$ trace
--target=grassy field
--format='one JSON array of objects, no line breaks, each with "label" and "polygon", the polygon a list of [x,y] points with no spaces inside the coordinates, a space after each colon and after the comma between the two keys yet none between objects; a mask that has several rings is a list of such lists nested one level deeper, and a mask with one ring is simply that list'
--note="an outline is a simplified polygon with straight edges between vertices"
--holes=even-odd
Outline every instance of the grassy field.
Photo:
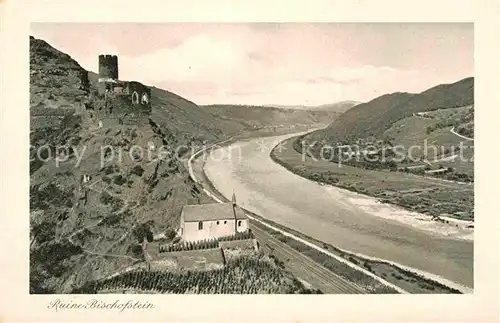
[{"label": "grassy field", "polygon": [[399,172],[392,172],[388,170],[369,170],[335,163],[324,160],[315,160],[310,157],[301,155],[293,147],[293,141],[297,138],[290,138],[283,143],[283,149],[273,149],[271,156],[275,161],[298,175],[320,182],[337,186],[346,189],[378,198],[382,202],[401,206],[411,211],[437,216],[445,214],[462,219],[473,219],[474,200],[473,185],[446,181],[440,179]]}]

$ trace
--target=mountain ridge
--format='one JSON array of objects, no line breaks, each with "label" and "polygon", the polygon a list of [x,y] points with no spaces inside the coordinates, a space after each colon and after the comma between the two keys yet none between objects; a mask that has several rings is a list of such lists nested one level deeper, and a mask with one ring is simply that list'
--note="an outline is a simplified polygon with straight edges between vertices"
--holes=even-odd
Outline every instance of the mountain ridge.
[{"label": "mountain ridge", "polygon": [[381,135],[395,122],[414,113],[447,108],[466,106],[472,104],[474,100],[474,77],[468,77],[453,83],[437,85],[419,93],[396,92],[380,96],[368,102],[359,104],[348,110],[344,113],[325,129],[316,132],[307,137],[312,140],[339,141],[352,141],[361,138],[366,138],[372,136],[376,137]]}]

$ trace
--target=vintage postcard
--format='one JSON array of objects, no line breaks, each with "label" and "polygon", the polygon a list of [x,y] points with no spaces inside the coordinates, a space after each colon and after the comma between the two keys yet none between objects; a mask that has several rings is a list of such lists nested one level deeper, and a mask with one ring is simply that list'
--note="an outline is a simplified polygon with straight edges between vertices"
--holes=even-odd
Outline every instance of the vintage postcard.
[{"label": "vintage postcard", "polygon": [[[483,98],[476,115],[476,76],[485,65],[478,64],[478,33],[494,20],[479,9],[467,16],[465,0],[455,16],[429,21],[408,18],[398,21],[327,19],[198,19],[192,17],[168,19],[132,19],[133,10],[103,4],[102,11],[69,14],[73,19],[31,13],[22,18],[22,34],[16,37],[22,57],[10,57],[1,63],[24,58],[17,94],[26,98],[15,107],[26,123],[24,164],[26,181],[21,211],[9,210],[12,218],[21,219],[24,235],[2,245],[5,251],[22,239],[25,252],[15,255],[16,261],[25,264],[23,289],[16,290],[29,304],[36,302],[37,313],[52,320],[72,320],[84,313],[89,321],[101,321],[107,314],[110,320],[214,321],[229,320],[234,314],[221,315],[222,303],[233,304],[231,313],[245,313],[257,306],[263,309],[259,316],[245,315],[240,320],[340,320],[387,320],[392,307],[400,307],[393,320],[453,320],[451,305],[472,321],[494,320],[493,297],[469,310],[460,304],[476,303],[481,289],[476,270],[492,275],[496,272],[478,267],[478,231],[488,213],[487,205],[477,209],[479,162],[474,160],[475,142],[485,137],[478,130],[478,115],[487,116],[496,99]],[[290,304],[306,305],[324,307],[313,315],[288,317]],[[22,321],[32,316],[12,307],[1,314],[8,321]],[[15,29],[14,15],[22,6],[3,11]],[[360,315],[361,304],[380,307],[379,313],[373,308]],[[325,310],[337,307],[344,302],[338,316]],[[271,302],[280,302],[280,312],[267,307]],[[172,7],[158,2],[151,4],[167,11]],[[403,316],[405,305],[412,315]]]}]

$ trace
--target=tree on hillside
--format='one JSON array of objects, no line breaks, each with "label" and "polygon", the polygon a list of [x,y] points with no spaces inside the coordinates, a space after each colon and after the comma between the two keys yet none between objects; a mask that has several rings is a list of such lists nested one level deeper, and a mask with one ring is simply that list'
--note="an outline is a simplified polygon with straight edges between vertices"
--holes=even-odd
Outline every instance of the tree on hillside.
[{"label": "tree on hillside", "polygon": [[138,239],[138,242],[142,242],[145,237],[149,243],[153,241],[153,234],[150,227],[150,223],[149,222],[145,222],[136,227],[133,231],[134,236]]}]

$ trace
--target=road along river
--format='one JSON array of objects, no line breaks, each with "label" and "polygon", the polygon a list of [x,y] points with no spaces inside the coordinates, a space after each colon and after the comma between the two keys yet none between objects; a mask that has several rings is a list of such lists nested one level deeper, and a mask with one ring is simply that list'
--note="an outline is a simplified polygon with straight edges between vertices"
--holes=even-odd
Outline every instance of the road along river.
[{"label": "road along river", "polygon": [[460,289],[470,291],[473,286],[473,241],[446,235],[412,223],[400,208],[384,205],[369,197],[328,185],[321,185],[296,175],[272,161],[269,155],[273,147],[294,134],[273,137],[259,138],[237,142],[228,146],[213,150],[207,158],[205,165],[205,174],[221,194],[230,199],[234,190],[239,205],[246,209],[278,223],[339,248],[371,258],[381,259],[406,267],[454,287],[466,286]]}]

